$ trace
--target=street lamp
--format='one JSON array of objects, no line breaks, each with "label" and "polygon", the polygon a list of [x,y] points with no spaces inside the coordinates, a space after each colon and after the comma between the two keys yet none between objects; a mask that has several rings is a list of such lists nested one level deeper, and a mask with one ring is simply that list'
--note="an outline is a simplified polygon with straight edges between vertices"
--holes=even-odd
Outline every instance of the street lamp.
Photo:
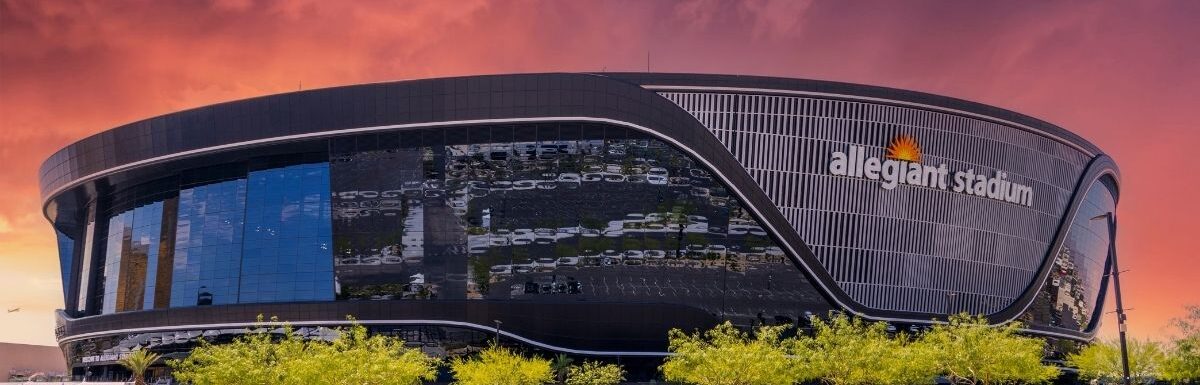
[{"label": "street lamp", "polygon": [[1111,260],[1112,266],[1112,272],[1116,305],[1116,312],[1118,320],[1119,336],[1123,374],[1123,384],[1130,385],[1131,383],[1126,337],[1126,315],[1124,311],[1121,293],[1119,277],[1120,270],[1118,266],[1118,259],[1116,255],[1115,242],[1116,223],[1114,213],[1110,211],[1090,219],[1095,220],[1105,219],[1108,227],[1109,241],[1108,255]]},{"label": "street lamp", "polygon": [[499,346],[500,330],[502,322],[499,320],[494,320],[495,326],[496,324],[495,331],[495,335],[494,344],[495,346]]}]

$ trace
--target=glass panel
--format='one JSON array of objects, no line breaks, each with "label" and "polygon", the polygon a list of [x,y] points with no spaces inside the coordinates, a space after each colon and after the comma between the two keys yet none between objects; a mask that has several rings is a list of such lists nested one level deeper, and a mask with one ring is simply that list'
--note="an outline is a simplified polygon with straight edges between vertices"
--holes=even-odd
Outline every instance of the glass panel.
[{"label": "glass panel", "polygon": [[334,291],[330,219],[329,172],[328,163],[298,165],[254,172],[248,175],[245,242],[243,252],[239,301],[243,303],[330,300],[334,299]]},{"label": "glass panel", "polygon": [[[134,224],[130,247],[126,254],[130,261],[137,261],[137,267],[124,283],[132,297],[126,305],[126,310],[153,309],[160,250],[159,246],[162,224],[163,206],[162,202],[156,202],[134,210]],[[141,301],[136,300],[141,297]]]},{"label": "glass panel", "polygon": [[104,283],[102,313],[107,314],[116,312],[118,308],[125,308],[125,293],[118,288],[121,281],[120,272],[124,251],[128,249],[132,234],[132,210],[109,217],[109,229],[106,241],[105,264],[103,271],[104,277]]},{"label": "glass panel", "polygon": [[246,180],[241,179],[188,188],[180,191],[171,300],[171,307],[237,303],[239,276],[242,253],[243,220],[245,212]]},{"label": "glass panel", "polygon": [[[80,283],[77,300],[76,309],[78,312],[83,313],[87,311],[88,301],[92,282],[91,281],[93,273],[92,265],[93,243],[96,222],[89,220],[86,226],[84,236],[84,247],[81,253]],[[93,208],[89,207],[89,213]]]},{"label": "glass panel", "polygon": [[[69,287],[72,277],[72,264],[74,259],[75,241],[65,234],[55,229],[58,244],[58,248],[60,260],[60,268],[62,288],[65,297],[69,292]],[[65,303],[70,301],[66,298],[64,298]]]},{"label": "glass panel", "polygon": [[1111,188],[1102,182],[1097,182],[1087,192],[1070,226],[1065,240],[1055,257],[1052,269],[1034,302],[1021,318],[1032,326],[1053,327],[1081,331],[1093,330],[1097,325],[1092,325],[1092,319],[1099,306],[1098,301],[1101,287],[1105,281],[1105,269],[1108,255],[1109,235],[1106,220],[1091,220],[1116,209]]},{"label": "glass panel", "polygon": [[334,199],[334,238],[339,299],[484,299],[536,301],[658,302],[693,306],[742,324],[793,322],[806,313],[822,313],[831,307],[728,189],[689,157],[656,139],[641,139],[617,127],[588,127],[569,136],[582,139],[556,140],[551,128],[517,127],[517,141],[410,147],[393,150],[346,150],[332,155],[331,176]]},{"label": "glass panel", "polygon": [[154,288],[147,287],[147,297],[146,308],[167,308],[170,304],[174,264],[175,238],[177,227],[179,200],[176,196],[163,201],[161,227],[161,235],[158,248],[158,259],[156,270],[151,270],[147,273],[153,272],[156,276]]}]

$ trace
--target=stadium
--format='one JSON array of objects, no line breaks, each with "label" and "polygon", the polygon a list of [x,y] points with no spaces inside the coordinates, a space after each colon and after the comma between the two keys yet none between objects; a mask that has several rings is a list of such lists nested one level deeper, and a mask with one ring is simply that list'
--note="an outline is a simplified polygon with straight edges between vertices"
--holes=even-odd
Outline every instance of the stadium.
[{"label": "stadium", "polygon": [[65,307],[58,316],[56,335],[75,377],[104,378],[123,372],[114,362],[137,347],[181,358],[202,339],[225,342],[253,327],[257,315],[277,316],[310,338],[324,338],[351,315],[373,332],[396,335],[434,355],[457,355],[484,346],[494,339],[540,351],[634,362],[655,362],[665,355],[667,330],[705,328],[727,320],[739,325],[803,325],[809,317],[839,310],[913,331],[951,313],[984,314],[992,323],[1022,321],[1026,332],[1052,340],[1049,358],[1094,337],[1107,285],[1109,227],[1093,218],[1115,212],[1120,175],[1114,161],[1087,140],[1044,121],[984,104],[912,91],[825,81],[732,75],[633,73],[550,73],[456,77],[356,85],[265,96],[177,112],[113,128],[67,146],[45,161],[39,173],[45,214],[57,232]]}]

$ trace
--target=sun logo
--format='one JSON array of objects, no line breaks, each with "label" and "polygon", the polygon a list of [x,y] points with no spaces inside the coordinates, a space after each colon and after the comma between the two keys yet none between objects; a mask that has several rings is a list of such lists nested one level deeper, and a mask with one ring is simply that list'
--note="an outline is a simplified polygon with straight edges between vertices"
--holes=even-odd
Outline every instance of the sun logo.
[{"label": "sun logo", "polygon": [[887,157],[892,159],[917,163],[921,162],[921,151],[918,142],[911,136],[903,134],[893,139],[887,148]]}]

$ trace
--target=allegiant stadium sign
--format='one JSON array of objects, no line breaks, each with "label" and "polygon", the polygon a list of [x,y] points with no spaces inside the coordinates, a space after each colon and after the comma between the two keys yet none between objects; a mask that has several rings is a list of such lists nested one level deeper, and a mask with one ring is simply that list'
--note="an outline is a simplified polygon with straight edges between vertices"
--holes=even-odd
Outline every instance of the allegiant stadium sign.
[{"label": "allegiant stadium sign", "polygon": [[830,174],[880,181],[884,189],[891,190],[902,184],[946,190],[1032,207],[1033,199],[1033,191],[1032,187],[1007,180],[1008,174],[1002,171],[997,171],[990,177],[981,171],[977,173],[974,169],[953,172],[952,178],[945,162],[937,166],[921,164],[921,151],[915,139],[910,136],[902,135],[892,140],[886,151],[886,159],[867,155],[866,146],[851,145],[847,152],[833,152],[829,167]]}]

